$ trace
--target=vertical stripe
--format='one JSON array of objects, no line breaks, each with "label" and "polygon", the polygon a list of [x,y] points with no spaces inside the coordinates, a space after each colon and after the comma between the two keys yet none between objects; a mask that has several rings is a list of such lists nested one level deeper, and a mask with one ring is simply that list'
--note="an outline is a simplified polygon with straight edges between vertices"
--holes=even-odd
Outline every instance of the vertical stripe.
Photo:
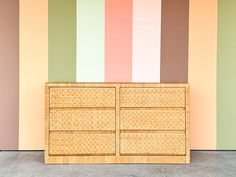
[{"label": "vertical stripe", "polygon": [[101,82],[105,80],[104,72],[105,68],[104,57],[105,53],[104,49],[105,31],[105,0],[77,0],[77,61],[77,66],[76,70],[77,74],[77,81],[92,82]]},{"label": "vertical stripe", "polygon": [[48,0],[20,0],[20,106],[19,129],[19,150],[36,150],[43,149],[44,145],[44,85],[47,81],[48,75]]},{"label": "vertical stripe", "polygon": [[191,148],[194,149],[212,150],[216,149],[216,67],[217,33],[217,0],[207,0],[207,4],[205,0],[190,0],[190,13],[189,56],[189,81],[191,86],[190,99],[191,111],[190,109],[191,125],[191,129]]},{"label": "vertical stripe", "polygon": [[105,0],[105,58],[105,80],[108,82],[128,82],[132,80],[132,0]]},{"label": "vertical stripe", "polygon": [[49,62],[48,60],[49,66],[49,81],[53,82],[56,81],[76,81],[76,0],[49,0],[48,4],[49,6]]},{"label": "vertical stripe", "polygon": [[188,82],[188,36],[189,14],[189,0],[163,0],[162,3],[162,25],[161,48],[161,82]]},{"label": "vertical stripe", "polygon": [[147,0],[134,0],[133,3],[133,47],[132,70],[132,81],[139,82],[160,82],[160,54],[161,32],[161,0],[149,0],[147,3]]},{"label": "vertical stripe", "polygon": [[236,74],[236,55],[235,51],[236,47],[236,0],[219,0],[218,10],[218,64],[217,87],[217,94],[218,104],[217,111],[218,109],[217,128],[217,148],[220,150],[236,150],[236,106],[235,102],[236,98],[236,82],[235,78]]},{"label": "vertical stripe", "polygon": [[1,85],[0,90],[0,150],[18,150],[18,130],[19,98],[19,44],[19,0],[0,0],[0,81]]}]

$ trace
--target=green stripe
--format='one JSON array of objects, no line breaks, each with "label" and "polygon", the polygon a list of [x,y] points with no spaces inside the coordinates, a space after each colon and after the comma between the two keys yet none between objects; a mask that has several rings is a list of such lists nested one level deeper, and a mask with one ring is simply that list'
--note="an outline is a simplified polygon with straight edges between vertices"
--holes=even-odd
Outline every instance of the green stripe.
[{"label": "green stripe", "polygon": [[90,82],[100,82],[104,81],[105,76],[104,75],[105,67],[104,69],[105,63],[104,64],[105,59],[104,57],[105,49],[104,45],[105,35],[105,0],[77,0],[77,81]]},{"label": "green stripe", "polygon": [[76,81],[76,0],[49,0],[49,58],[49,82],[62,81]]},{"label": "green stripe", "polygon": [[222,150],[236,150],[236,19],[236,0],[219,0],[218,3],[218,56],[217,91],[217,108],[218,106],[217,113],[217,149]]}]

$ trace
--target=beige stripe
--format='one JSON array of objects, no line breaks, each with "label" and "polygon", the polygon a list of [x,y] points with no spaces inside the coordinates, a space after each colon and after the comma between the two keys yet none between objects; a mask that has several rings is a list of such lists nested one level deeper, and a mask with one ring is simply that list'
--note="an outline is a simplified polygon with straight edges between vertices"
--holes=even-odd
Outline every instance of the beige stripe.
[{"label": "beige stripe", "polygon": [[44,82],[46,82],[48,77],[48,0],[20,0],[20,107],[19,130],[19,150],[38,150],[43,149],[44,131]]}]

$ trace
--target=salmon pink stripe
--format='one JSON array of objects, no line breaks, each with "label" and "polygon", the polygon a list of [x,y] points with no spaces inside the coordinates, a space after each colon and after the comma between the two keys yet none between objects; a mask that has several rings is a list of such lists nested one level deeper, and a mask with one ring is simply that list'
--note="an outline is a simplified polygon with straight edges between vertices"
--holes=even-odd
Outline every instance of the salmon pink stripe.
[{"label": "salmon pink stripe", "polygon": [[132,79],[132,7],[132,0],[106,0],[105,3],[105,82],[130,82]]}]

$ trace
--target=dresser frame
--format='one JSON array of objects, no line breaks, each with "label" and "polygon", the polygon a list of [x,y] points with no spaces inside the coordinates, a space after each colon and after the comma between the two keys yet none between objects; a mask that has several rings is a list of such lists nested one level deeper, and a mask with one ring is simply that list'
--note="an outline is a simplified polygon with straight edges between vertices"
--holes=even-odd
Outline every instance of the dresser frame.
[{"label": "dresser frame", "polygon": [[[149,163],[180,164],[186,164],[190,163],[190,137],[189,133],[190,123],[190,113],[189,90],[189,83],[82,83],[70,82],[72,83],[64,82],[55,82],[53,83],[46,83],[45,86],[45,149],[44,158],[45,164],[59,164],[88,163]],[[89,155],[80,155],[76,156],[72,155],[71,156],[63,155],[49,155],[49,131],[50,107],[49,103],[50,99],[50,89],[55,87],[63,88],[68,87],[72,88],[76,87],[85,87],[111,88],[115,88],[115,135],[116,138],[115,143],[115,155],[95,155],[97,156]],[[185,132],[186,138],[185,151],[185,155],[121,155],[120,152],[120,98],[120,88],[130,88],[128,87],[137,88],[185,88]]]}]

